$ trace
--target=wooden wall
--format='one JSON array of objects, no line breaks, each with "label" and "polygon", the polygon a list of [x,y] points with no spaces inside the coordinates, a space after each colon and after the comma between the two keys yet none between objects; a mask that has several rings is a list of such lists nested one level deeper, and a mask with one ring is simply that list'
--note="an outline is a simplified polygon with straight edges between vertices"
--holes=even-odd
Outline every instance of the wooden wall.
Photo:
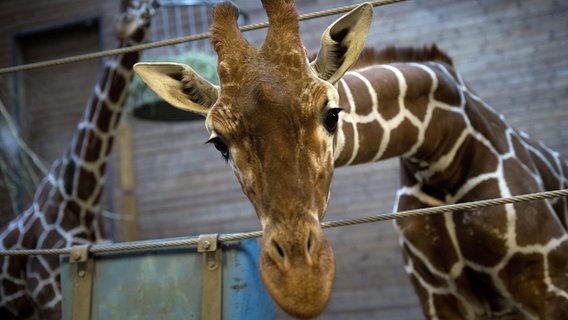
[{"label": "wooden wall", "polygon": [[[29,63],[86,53],[111,48],[114,42],[112,31],[113,14],[118,13],[118,1],[35,1],[23,4],[19,1],[9,0],[0,2],[0,15],[4,21],[0,27],[0,66],[10,66],[13,62],[22,63]],[[95,81],[101,60],[92,60],[74,64],[28,71],[19,74],[19,90],[22,95],[20,105],[23,121],[22,125],[25,135],[30,135],[30,144],[40,155],[50,162],[54,160],[68,143],[69,138],[74,131]],[[2,82],[12,81],[12,75],[2,75]],[[13,107],[11,97],[2,97],[9,106]],[[61,77],[58,81],[53,81],[57,76]]]},{"label": "wooden wall", "polygon": [[[374,20],[367,44],[379,47],[390,45],[427,45],[434,42],[454,58],[455,64],[465,79],[485,100],[506,117],[513,126],[523,130],[568,157],[568,109],[566,105],[568,94],[568,4],[562,0],[435,0],[415,0],[376,8]],[[258,231],[259,225],[251,205],[242,193],[231,171],[214,148],[203,144],[208,138],[202,121],[182,123],[161,123],[144,121],[129,117],[125,120],[131,125],[136,185],[135,196],[139,219],[138,224],[140,239],[149,239],[211,233]],[[397,236],[391,223],[387,222],[326,230],[327,234],[335,250],[337,262],[336,283],[331,302],[321,319],[421,319],[420,307],[403,271]],[[397,181],[397,160],[337,169],[335,174],[329,208],[326,220],[360,217],[392,211]],[[40,1],[23,9],[17,0],[0,1],[0,65],[5,67],[11,63],[10,36],[16,32],[99,14],[103,17],[103,46],[108,49],[112,44],[109,24],[119,5],[112,1],[81,1],[61,0],[48,2]],[[317,51],[320,34],[336,16],[301,23],[301,31],[308,51]],[[301,14],[359,2],[346,0],[297,0]],[[265,21],[266,17],[256,0],[235,1],[248,15],[251,23]],[[71,106],[55,92],[50,92],[48,100],[56,101],[59,108],[83,108],[84,102]],[[118,185],[119,170],[114,166],[114,208],[121,208],[121,195]],[[265,31],[256,31],[245,34],[253,45],[261,44]],[[90,77],[94,84],[95,74],[85,74],[78,66],[76,77]],[[59,78],[57,68],[49,69],[55,82]],[[77,119],[69,118],[69,126],[75,126]],[[116,238],[120,240],[122,236],[117,228]],[[114,163],[119,156],[115,149]]]}]

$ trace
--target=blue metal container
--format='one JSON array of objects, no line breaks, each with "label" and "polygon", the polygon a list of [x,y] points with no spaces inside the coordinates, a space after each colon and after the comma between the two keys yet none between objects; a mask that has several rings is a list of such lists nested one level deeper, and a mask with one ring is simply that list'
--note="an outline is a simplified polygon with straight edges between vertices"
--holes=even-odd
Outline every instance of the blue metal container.
[{"label": "blue metal container", "polygon": [[[90,316],[84,315],[79,316],[85,319],[202,319],[202,293],[203,271],[208,272],[203,262],[204,253],[198,251],[196,246],[181,247],[110,253],[97,253],[92,259],[92,281],[90,311]],[[263,287],[258,270],[258,260],[259,250],[256,238],[238,241],[224,242],[220,245],[222,258],[221,319],[273,319],[275,315],[275,306]],[[63,319],[72,319],[74,299],[88,299],[88,297],[73,297],[76,268],[76,264],[70,262],[69,256],[62,256],[61,261],[61,277],[63,300]],[[132,243],[155,243],[155,240]]]}]

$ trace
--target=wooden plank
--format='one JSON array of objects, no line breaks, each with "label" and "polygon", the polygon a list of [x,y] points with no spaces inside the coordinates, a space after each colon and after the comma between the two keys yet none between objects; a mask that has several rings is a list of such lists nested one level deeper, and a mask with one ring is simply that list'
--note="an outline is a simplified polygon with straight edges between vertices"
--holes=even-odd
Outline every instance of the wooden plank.
[{"label": "wooden plank", "polygon": [[133,164],[132,132],[127,115],[123,122],[117,130],[117,150],[119,154],[120,182],[121,205],[120,210],[124,217],[123,228],[124,241],[133,241],[138,239],[138,221],[136,195],[135,170]]}]

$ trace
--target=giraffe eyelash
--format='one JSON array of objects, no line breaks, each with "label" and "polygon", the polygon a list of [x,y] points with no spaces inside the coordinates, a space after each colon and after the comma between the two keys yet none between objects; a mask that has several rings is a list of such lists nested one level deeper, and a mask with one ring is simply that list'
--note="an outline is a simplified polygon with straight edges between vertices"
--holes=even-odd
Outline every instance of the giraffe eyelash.
[{"label": "giraffe eyelash", "polygon": [[221,154],[225,161],[229,161],[228,160],[230,156],[229,148],[227,144],[223,142],[221,138],[217,136],[213,136],[208,141],[207,139],[206,144],[213,144],[213,145]]}]

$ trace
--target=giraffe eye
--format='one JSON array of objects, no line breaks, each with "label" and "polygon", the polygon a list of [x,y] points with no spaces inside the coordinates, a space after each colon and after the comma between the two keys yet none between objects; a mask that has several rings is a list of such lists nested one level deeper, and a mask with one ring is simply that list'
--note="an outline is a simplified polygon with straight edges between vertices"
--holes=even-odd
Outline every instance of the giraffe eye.
[{"label": "giraffe eye", "polygon": [[220,138],[216,137],[210,139],[205,143],[209,143],[214,145],[215,149],[217,149],[221,154],[225,160],[228,160],[229,158],[229,149],[227,145],[223,142],[222,142]]},{"label": "giraffe eye", "polygon": [[337,125],[339,118],[339,113],[343,110],[340,108],[332,108],[328,110],[324,123],[324,125],[327,131],[331,133],[335,133],[337,129]]}]

